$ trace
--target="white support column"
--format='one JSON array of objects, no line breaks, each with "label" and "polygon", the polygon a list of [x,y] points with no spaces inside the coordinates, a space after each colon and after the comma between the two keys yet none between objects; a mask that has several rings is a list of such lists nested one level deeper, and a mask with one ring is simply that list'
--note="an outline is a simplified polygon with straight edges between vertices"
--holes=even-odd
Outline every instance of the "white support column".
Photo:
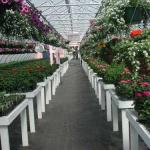
[{"label": "white support column", "polygon": [[113,101],[112,103],[112,108],[113,122],[113,131],[119,131],[118,122],[118,108],[117,107],[114,103]]},{"label": "white support column", "polygon": [[94,86],[96,96],[97,94],[97,76],[96,74],[94,79],[95,79],[94,83],[95,81]]},{"label": "white support column", "polygon": [[34,112],[33,99],[28,99],[28,103],[29,117],[30,131],[31,133],[35,133],[35,119]]},{"label": "white support column", "polygon": [[54,77],[54,96],[56,94],[56,90],[57,84],[56,86],[57,83],[56,79],[57,80],[56,74],[57,75],[55,72]]},{"label": "white support column", "polygon": [[20,118],[21,116],[21,126],[22,140],[22,145],[25,146],[29,146],[28,139],[28,135],[27,126],[27,122],[26,109],[24,109],[21,113]]},{"label": "white support column", "polygon": [[105,110],[106,104],[105,100],[106,94],[103,86],[101,86],[101,109],[104,110]]},{"label": "white support column", "polygon": [[42,113],[41,100],[41,93],[42,92],[38,93],[37,97],[36,95],[37,99],[37,109],[38,119],[42,119]]},{"label": "white support column", "polygon": [[[130,124],[130,132],[131,146],[131,150],[139,150],[139,139],[138,134],[135,130],[133,126]],[[124,150],[125,150],[125,149],[124,148]],[[127,150],[128,150],[128,149],[127,148]]]},{"label": "white support column", "polygon": [[107,120],[108,122],[112,121],[112,115],[111,102],[111,96],[108,90],[106,92],[106,100],[107,114]]},{"label": "white support column", "polygon": [[52,94],[55,95],[55,75],[53,75],[52,84]]},{"label": "white support column", "polygon": [[41,92],[41,102],[42,106],[41,104],[42,110],[43,114],[45,111],[45,98],[44,91],[44,87],[42,87]]},{"label": "white support column", "polygon": [[98,95],[99,99],[99,105],[101,105],[101,96],[102,98],[101,93],[101,84],[99,80],[98,82],[98,89],[99,93],[98,91],[99,97]]},{"label": "white support column", "polygon": [[[125,110],[121,110],[122,124],[122,129],[123,143],[123,150],[130,150],[130,141],[129,138],[130,140],[129,133],[129,121],[126,115],[126,114]],[[136,150],[138,150],[137,148]]]},{"label": "white support column", "polygon": [[9,134],[8,127],[9,126],[1,126],[0,129],[1,143],[2,150],[10,150]]},{"label": "white support column", "polygon": [[46,105],[49,104],[50,95],[49,92],[49,82],[51,81],[48,81],[48,83],[45,87],[45,93],[46,97],[45,95],[46,101]]}]

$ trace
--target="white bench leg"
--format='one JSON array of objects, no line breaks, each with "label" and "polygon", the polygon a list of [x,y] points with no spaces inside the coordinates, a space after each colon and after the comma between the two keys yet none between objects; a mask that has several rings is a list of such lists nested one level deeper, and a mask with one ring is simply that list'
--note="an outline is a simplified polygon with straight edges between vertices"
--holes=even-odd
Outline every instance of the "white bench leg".
[{"label": "white bench leg", "polygon": [[99,99],[99,105],[101,105],[101,96],[102,98],[101,91],[101,85],[99,81],[98,83],[98,91],[99,97],[98,95]]},{"label": "white bench leg", "polygon": [[112,103],[112,107],[113,121],[113,131],[119,131],[118,122],[118,109],[114,103]]},{"label": "white bench leg", "polygon": [[106,92],[106,101],[107,105],[106,103],[107,111],[107,120],[108,122],[112,121],[112,115],[111,111],[112,113],[111,104],[111,96],[108,90]]},{"label": "white bench leg", "polygon": [[22,140],[22,145],[25,146],[29,146],[28,139],[28,135],[27,126],[27,122],[26,109],[24,109],[21,114],[20,116],[21,118],[21,126]]},{"label": "white bench leg", "polygon": [[29,117],[30,131],[31,133],[35,133],[35,119],[34,112],[33,99],[29,99],[28,104],[29,104],[28,107],[29,113]]},{"label": "white bench leg", "polygon": [[123,150],[130,150],[130,146],[129,133],[129,121],[126,115],[126,114],[125,110],[121,110],[122,124],[122,129],[123,143]]},{"label": "white bench leg", "polygon": [[106,96],[105,91],[103,87],[101,87],[101,109],[104,110],[105,110],[106,103],[105,100],[105,94]]},{"label": "white bench leg", "polygon": [[41,92],[36,96],[37,100],[37,109],[38,119],[42,119],[42,113],[41,100]]},{"label": "white bench leg", "polygon": [[[131,150],[139,150],[139,139],[138,134],[132,126],[130,123],[130,131],[131,145]],[[125,149],[124,148],[124,150],[125,150]]]},{"label": "white bench leg", "polygon": [[42,106],[41,104],[43,114],[45,111],[45,100],[44,87],[42,87],[41,92],[41,102]]},{"label": "white bench leg", "polygon": [[8,127],[8,126],[1,126],[0,129],[1,140],[1,144],[2,150],[10,150],[9,136]]}]

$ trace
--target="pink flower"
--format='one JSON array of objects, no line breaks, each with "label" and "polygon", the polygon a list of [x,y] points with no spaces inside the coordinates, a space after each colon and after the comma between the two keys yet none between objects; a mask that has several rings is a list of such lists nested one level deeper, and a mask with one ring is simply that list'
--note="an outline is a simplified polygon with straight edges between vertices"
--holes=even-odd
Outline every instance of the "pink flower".
[{"label": "pink flower", "polygon": [[10,1],[8,0],[1,0],[1,3],[6,4]]},{"label": "pink flower", "polygon": [[150,82],[143,82],[139,84],[143,85],[141,86],[150,86]]},{"label": "pink flower", "polygon": [[23,3],[21,13],[24,14],[30,13],[29,12],[30,10],[28,5],[24,4]]},{"label": "pink flower", "polygon": [[138,97],[142,97],[142,94],[139,92],[138,92],[134,94],[136,95],[134,96]]},{"label": "pink flower", "polygon": [[150,96],[150,91],[144,91],[143,94],[145,96]]},{"label": "pink flower", "polygon": [[125,84],[131,83],[131,80],[121,80],[120,83]]}]

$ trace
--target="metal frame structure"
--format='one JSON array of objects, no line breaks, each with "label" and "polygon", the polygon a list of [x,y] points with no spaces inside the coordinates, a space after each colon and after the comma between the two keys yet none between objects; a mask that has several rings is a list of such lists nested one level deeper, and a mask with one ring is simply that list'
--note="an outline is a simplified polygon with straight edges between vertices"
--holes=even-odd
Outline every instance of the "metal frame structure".
[{"label": "metal frame structure", "polygon": [[42,13],[42,14],[46,19],[56,30],[59,33],[66,39],[68,38],[68,34],[73,33],[71,34],[77,33],[81,34],[80,35],[81,40],[90,26],[90,20],[95,18],[101,5],[101,0],[43,0],[32,0],[32,2],[37,9],[39,9]]}]

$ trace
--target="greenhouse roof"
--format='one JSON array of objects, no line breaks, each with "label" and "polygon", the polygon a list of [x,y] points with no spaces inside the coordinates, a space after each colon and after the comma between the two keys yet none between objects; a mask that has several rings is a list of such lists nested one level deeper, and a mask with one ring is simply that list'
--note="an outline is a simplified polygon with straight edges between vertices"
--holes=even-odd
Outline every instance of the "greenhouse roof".
[{"label": "greenhouse roof", "polygon": [[45,17],[50,23],[63,37],[67,39],[69,34],[78,33],[80,34],[80,40],[82,39],[88,29],[90,25],[90,20],[95,18],[96,15],[101,5],[101,0],[32,0],[31,2],[33,3],[38,10],[42,11],[43,16],[45,16]]}]

